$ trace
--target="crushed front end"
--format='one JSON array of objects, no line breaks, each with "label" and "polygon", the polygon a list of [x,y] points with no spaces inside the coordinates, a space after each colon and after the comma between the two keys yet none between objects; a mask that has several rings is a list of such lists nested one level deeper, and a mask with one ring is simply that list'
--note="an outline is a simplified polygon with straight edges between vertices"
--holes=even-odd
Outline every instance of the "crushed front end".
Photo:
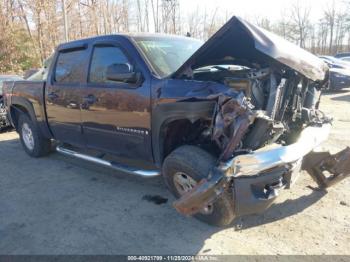
[{"label": "crushed front end", "polygon": [[[327,187],[349,176],[350,172],[350,147],[334,155],[327,152],[313,152],[317,147],[329,137],[332,119],[324,114],[319,108],[321,92],[326,86],[328,79],[328,67],[320,60],[311,54],[260,28],[256,27],[241,19],[233,18],[200,49],[179,71],[177,75],[199,81],[214,81],[228,87],[227,91],[208,95],[205,99],[217,101],[211,127],[211,138],[219,150],[217,165],[213,168],[207,178],[202,180],[197,186],[174,203],[175,208],[181,213],[188,215],[195,214],[216,200],[224,191],[232,191],[236,216],[262,212],[272,204],[282,189],[291,188],[301,169],[306,170],[321,187]],[[238,45],[235,41],[239,35],[246,45]],[[223,49],[229,47],[229,42],[242,50],[232,49]]]},{"label": "crushed front end", "polygon": [[[219,102],[225,100],[221,96],[218,100],[218,106],[214,123],[212,138],[223,147],[217,165],[211,171],[207,179],[202,180],[194,189],[174,203],[175,208],[182,214],[193,215],[212,203],[226,191],[232,191],[236,216],[259,213],[265,210],[275,201],[281,190],[290,188],[297,178],[301,169],[306,170],[321,188],[328,187],[342,180],[350,175],[350,148],[345,149],[333,155],[328,152],[315,152],[314,149],[327,139],[331,129],[331,120],[323,115],[320,110],[314,110],[312,121],[308,118],[299,123],[298,128],[294,127],[289,129],[286,128],[286,123],[276,122],[262,112],[253,110],[241,99],[239,104],[237,98],[226,100],[226,107]],[[254,140],[256,149],[254,151],[247,140],[257,129],[264,138],[260,144]],[[274,131],[275,125],[278,125],[278,132]],[[269,126],[268,131],[260,126]],[[272,122],[270,126],[263,121]],[[266,137],[266,132],[271,135]],[[304,117],[300,114],[300,120]]]},{"label": "crushed front end", "polygon": [[[217,99],[217,104],[212,129],[212,139],[220,149],[217,166],[213,168],[207,179],[203,180],[190,192],[175,202],[174,206],[181,213],[189,215],[194,214],[213,202],[226,190],[232,190],[236,216],[262,212],[272,204],[282,189],[289,188],[295,181],[301,169],[305,170],[313,177],[320,187],[326,187],[347,177],[350,173],[350,149],[348,148],[334,155],[327,152],[314,152],[313,150],[328,138],[331,127],[331,119],[325,116],[321,111],[317,109],[320,93],[315,84],[299,79],[303,83],[295,85],[296,79],[281,79],[277,81],[268,81],[270,89],[281,89],[277,94],[268,97],[266,104],[272,104],[269,110],[255,109],[256,105],[251,104],[252,99],[248,97],[243,92],[229,91],[224,95],[213,96],[209,99]],[[288,101],[284,101],[285,95],[289,97]],[[271,82],[277,86],[276,88],[271,87]],[[326,178],[325,171],[331,174]],[[297,89],[287,92],[288,88]],[[269,103],[269,99],[274,100]]]}]

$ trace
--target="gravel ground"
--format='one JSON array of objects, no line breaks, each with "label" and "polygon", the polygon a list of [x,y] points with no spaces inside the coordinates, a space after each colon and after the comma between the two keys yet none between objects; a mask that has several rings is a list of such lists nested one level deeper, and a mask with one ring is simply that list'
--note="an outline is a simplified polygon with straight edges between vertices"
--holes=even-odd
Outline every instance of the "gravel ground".
[{"label": "gravel ground", "polygon": [[[0,254],[170,254],[350,254],[350,179],[343,181],[325,192],[313,190],[316,185],[306,173],[302,173],[293,188],[284,192],[276,204],[263,214],[244,217],[238,220],[230,227],[224,229],[211,227],[194,219],[181,216],[171,206],[173,198],[163,186],[161,178],[143,179],[119,173],[75,160],[53,153],[48,157],[40,159],[32,159],[25,154],[21,147],[16,132],[0,133]],[[339,93],[323,95],[321,108],[335,117],[334,126],[330,139],[323,145],[334,152],[350,145],[350,111],[350,90]],[[145,199],[144,195],[158,195],[169,200],[166,203],[158,205]]]}]

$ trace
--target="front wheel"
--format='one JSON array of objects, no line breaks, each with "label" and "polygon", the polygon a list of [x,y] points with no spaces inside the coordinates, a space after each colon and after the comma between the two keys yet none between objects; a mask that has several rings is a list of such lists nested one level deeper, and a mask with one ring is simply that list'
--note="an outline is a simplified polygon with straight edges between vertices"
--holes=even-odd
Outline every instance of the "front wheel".
[{"label": "front wheel", "polygon": [[[207,177],[211,169],[215,164],[215,158],[207,152],[197,147],[185,145],[180,147],[175,150],[165,159],[162,170],[162,174],[169,189],[177,199],[179,198],[184,194],[189,191],[202,179]],[[200,212],[193,216],[196,218],[211,225],[220,226],[225,226],[230,224],[233,220],[235,216],[234,213],[233,200],[232,193],[226,192],[212,204],[206,207]]]},{"label": "front wheel", "polygon": [[51,141],[43,136],[40,131],[37,127],[35,123],[30,119],[28,115],[22,113],[19,118],[18,125],[18,131],[20,136],[20,140],[23,147],[27,154],[33,157],[39,157],[47,155],[50,151],[51,147]]}]

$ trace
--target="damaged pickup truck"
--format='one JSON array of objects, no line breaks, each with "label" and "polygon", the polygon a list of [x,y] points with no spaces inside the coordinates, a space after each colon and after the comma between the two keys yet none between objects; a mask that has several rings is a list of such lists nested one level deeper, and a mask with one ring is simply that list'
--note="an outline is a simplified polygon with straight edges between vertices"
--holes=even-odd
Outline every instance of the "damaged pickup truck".
[{"label": "damaged pickup truck", "polygon": [[162,175],[167,186],[177,199],[173,205],[180,213],[193,216],[207,223],[221,226],[230,224],[235,217],[264,211],[272,204],[280,192],[292,185],[301,169],[305,169],[313,177],[320,187],[326,187],[346,177],[350,172],[350,148],[333,155],[326,152],[314,152],[314,148],[327,139],[331,126],[331,119],[319,110],[321,91],[328,79],[328,67],[322,60],[273,34],[249,23],[240,18],[234,17],[204,44],[192,38],[160,35],[147,35],[139,34],[103,36],[61,44],[56,50],[45,81],[19,81],[4,86],[6,108],[13,125],[19,133],[24,150],[31,156],[38,157],[48,154],[54,144],[58,152],[137,175],[146,176]]}]

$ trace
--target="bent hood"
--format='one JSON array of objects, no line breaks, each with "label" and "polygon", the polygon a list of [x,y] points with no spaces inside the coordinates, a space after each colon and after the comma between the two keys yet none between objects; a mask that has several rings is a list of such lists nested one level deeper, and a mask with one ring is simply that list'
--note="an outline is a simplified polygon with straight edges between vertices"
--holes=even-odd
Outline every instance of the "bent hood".
[{"label": "bent hood", "polygon": [[322,60],[312,54],[276,35],[250,23],[238,17],[233,17],[219,30],[200,48],[174,73],[173,77],[177,78],[185,75],[190,69],[194,69],[209,65],[218,64],[238,64],[250,66],[257,64],[261,67],[276,65],[284,65],[298,72],[308,78],[314,81],[321,81],[325,79],[329,67]]}]

